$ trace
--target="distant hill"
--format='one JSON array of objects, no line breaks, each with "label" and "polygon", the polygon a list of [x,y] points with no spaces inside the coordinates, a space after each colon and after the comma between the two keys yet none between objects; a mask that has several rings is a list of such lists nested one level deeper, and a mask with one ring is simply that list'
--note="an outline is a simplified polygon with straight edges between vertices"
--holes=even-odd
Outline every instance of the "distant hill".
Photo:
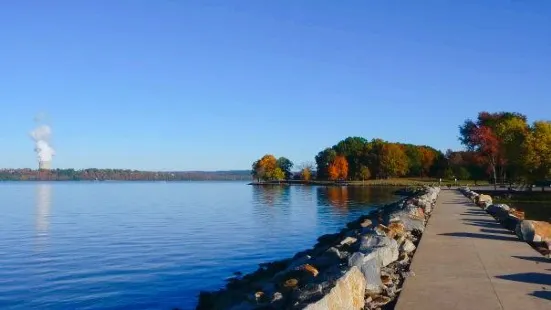
[{"label": "distant hill", "polygon": [[251,180],[251,175],[249,170],[204,171],[145,171],[121,169],[101,169],[92,168],[83,170],[67,169],[38,170],[26,169],[0,169],[0,181],[33,181],[42,180],[63,181],[96,180],[100,181],[109,180],[140,181],[174,181],[197,180]]}]

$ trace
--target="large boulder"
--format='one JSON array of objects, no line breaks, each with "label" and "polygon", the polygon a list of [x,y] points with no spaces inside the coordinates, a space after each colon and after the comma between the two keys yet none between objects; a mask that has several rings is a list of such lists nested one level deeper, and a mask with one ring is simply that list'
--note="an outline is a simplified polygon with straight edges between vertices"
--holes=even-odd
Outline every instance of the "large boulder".
[{"label": "large boulder", "polygon": [[499,215],[503,217],[506,217],[509,212],[511,208],[508,205],[504,204],[491,204],[486,210],[488,213],[494,216],[498,216]]},{"label": "large boulder", "polygon": [[397,241],[388,237],[384,236],[379,236],[374,235],[370,236],[363,236],[361,242],[359,251],[367,256],[375,258],[379,266],[380,267],[384,267],[397,260],[399,255],[399,250]]},{"label": "large boulder", "polygon": [[509,212],[512,210],[508,205],[504,204],[492,204],[485,209],[489,214],[493,216],[507,229],[513,231],[521,220]]},{"label": "large boulder", "polygon": [[519,238],[528,242],[545,242],[551,240],[551,223],[542,221],[522,220],[517,226],[515,230],[516,233]]},{"label": "large boulder", "polygon": [[336,281],[336,285],[321,299],[311,304],[307,305],[304,309],[309,310],[324,310],[353,309],[363,309],[365,302],[364,293],[365,295],[366,281],[364,276],[358,267],[354,266],[342,276]]},{"label": "large boulder", "polygon": [[477,197],[477,205],[481,207],[487,207],[487,206],[492,204],[492,200],[491,196],[482,194]]},{"label": "large boulder", "polygon": [[371,256],[367,256],[359,252],[355,252],[349,259],[348,265],[352,267],[355,266],[359,268],[363,275],[366,281],[366,292],[372,294],[377,294],[382,292],[383,283],[382,283],[380,275],[381,275],[381,270],[379,264],[375,258]]},{"label": "large boulder", "polygon": [[510,213],[504,218],[499,219],[500,223],[508,230],[513,231],[515,231],[516,228],[522,220],[513,214],[511,213]]},{"label": "large boulder", "polygon": [[399,221],[403,224],[406,231],[411,231],[415,230],[423,232],[425,227],[425,218],[423,210],[412,205],[407,205],[405,209],[392,213],[389,217],[389,221],[395,222]]}]

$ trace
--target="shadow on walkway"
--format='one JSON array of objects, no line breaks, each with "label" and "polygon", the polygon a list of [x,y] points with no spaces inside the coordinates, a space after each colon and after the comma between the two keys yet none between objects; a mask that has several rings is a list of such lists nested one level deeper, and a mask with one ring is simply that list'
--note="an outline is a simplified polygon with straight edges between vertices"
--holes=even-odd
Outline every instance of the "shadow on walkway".
[{"label": "shadow on walkway", "polygon": [[519,282],[529,283],[541,285],[551,285],[551,274],[528,272],[530,273],[524,273],[512,274],[508,275],[496,276],[497,278],[507,280]]},{"label": "shadow on walkway", "polygon": [[488,239],[506,241],[514,241],[519,242],[518,238],[511,236],[492,235],[480,233],[479,233],[458,232],[454,233],[448,233],[438,234],[443,236],[460,237],[473,238]]},{"label": "shadow on walkway", "polygon": [[494,229],[482,228],[481,227],[480,232],[487,233],[497,234],[510,235],[514,235],[514,233],[510,231],[502,229]]},{"label": "shadow on walkway", "polygon": [[464,212],[466,213],[462,213],[459,215],[470,216],[485,216],[489,215],[487,213],[477,212]]},{"label": "shadow on walkway", "polygon": [[[535,257],[527,256],[511,256],[518,259],[533,261],[539,263],[551,263],[551,260],[547,258],[543,257],[533,256]],[[549,269],[550,270],[551,272],[551,269]]]},{"label": "shadow on walkway", "polygon": [[540,291],[535,291],[531,294],[528,294],[535,297],[544,299],[549,300],[551,300],[551,291],[547,291],[544,290]]},{"label": "shadow on walkway", "polygon": [[466,219],[465,218],[464,223],[468,225],[475,226],[490,228],[502,228],[502,226],[498,223],[494,221],[488,220],[480,220],[470,219]]}]

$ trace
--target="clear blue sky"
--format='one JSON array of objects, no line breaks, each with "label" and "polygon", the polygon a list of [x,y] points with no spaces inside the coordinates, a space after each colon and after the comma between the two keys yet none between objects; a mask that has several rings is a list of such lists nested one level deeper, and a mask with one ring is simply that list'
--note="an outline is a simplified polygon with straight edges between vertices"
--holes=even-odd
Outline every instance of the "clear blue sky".
[{"label": "clear blue sky", "polygon": [[430,145],[438,149],[459,148],[457,126],[482,110],[523,112],[531,120],[551,119],[551,1],[496,0],[440,1],[222,1],[153,0],[39,1],[5,1],[0,10],[0,98],[2,117],[0,124],[0,167],[37,167],[29,132],[35,125],[32,118],[39,113],[46,113],[53,131],[53,144],[57,152],[53,166],[62,168],[84,167],[178,170],[248,169],[252,161],[266,153],[285,156],[298,163],[313,159],[317,152],[348,136],[378,137],[386,140]]}]

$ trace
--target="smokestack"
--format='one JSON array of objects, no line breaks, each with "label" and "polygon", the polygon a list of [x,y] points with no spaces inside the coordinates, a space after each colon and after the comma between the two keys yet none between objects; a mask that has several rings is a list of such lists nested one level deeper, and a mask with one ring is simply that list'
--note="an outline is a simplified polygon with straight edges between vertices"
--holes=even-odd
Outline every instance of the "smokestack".
[{"label": "smokestack", "polygon": [[51,130],[49,126],[45,125],[41,125],[33,130],[30,134],[32,138],[35,142],[35,151],[37,154],[39,165],[39,169],[50,170],[51,166],[52,159],[55,154],[54,149],[50,146],[49,141],[51,134]]},{"label": "smokestack", "polygon": [[39,161],[39,169],[44,170],[50,170],[51,168],[51,161]]}]

